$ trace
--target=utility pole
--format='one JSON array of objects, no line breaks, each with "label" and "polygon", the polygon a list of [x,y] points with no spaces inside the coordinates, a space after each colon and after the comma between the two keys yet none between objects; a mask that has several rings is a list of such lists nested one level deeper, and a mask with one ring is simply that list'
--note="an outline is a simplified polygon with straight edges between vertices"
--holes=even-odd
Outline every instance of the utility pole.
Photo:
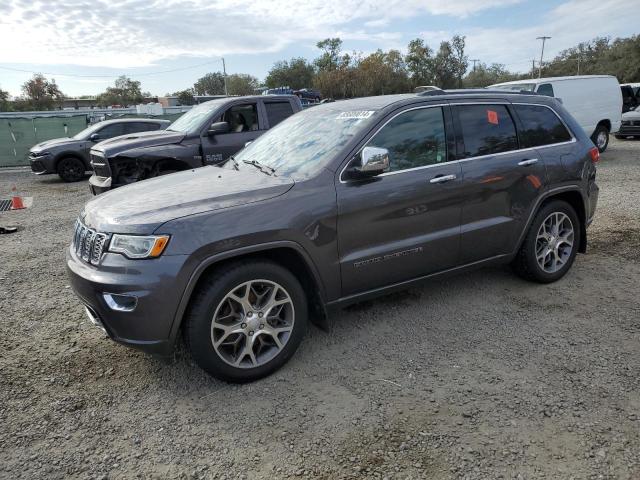
[{"label": "utility pole", "polygon": [[475,73],[476,67],[476,62],[478,62],[481,60],[477,59],[471,59],[470,61],[474,62],[473,63],[473,70]]},{"label": "utility pole", "polygon": [[532,77],[535,76],[535,59],[532,59],[532,68],[531,75]]},{"label": "utility pole", "polygon": [[552,38],[549,36],[542,36],[535,39],[539,40],[542,40],[542,46],[540,60],[539,67],[539,71],[538,78],[541,78],[541,73],[543,61],[544,48],[546,40]]},{"label": "utility pole", "polygon": [[223,66],[224,87],[225,95],[226,96],[228,96],[227,85],[227,79],[225,62],[224,57],[221,57]]},{"label": "utility pole", "polygon": [[577,75],[580,75],[580,57],[578,54],[577,63]]}]

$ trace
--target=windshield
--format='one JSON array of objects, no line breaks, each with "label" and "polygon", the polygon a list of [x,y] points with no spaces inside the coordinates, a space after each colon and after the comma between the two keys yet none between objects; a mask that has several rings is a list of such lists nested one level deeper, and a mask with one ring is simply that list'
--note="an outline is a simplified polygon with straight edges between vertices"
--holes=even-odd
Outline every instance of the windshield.
[{"label": "windshield", "polygon": [[517,83],[519,84],[514,84],[496,85],[487,87],[491,89],[496,89],[514,91],[533,91],[535,87],[535,83]]},{"label": "windshield", "polygon": [[334,108],[313,107],[303,112],[293,115],[254,141],[235,156],[238,164],[244,165],[256,162],[270,170],[277,175],[287,176],[299,179],[308,178],[327,165],[330,160],[362,129],[370,122],[369,118],[375,113],[371,111],[342,112]]},{"label": "windshield", "polygon": [[72,138],[76,140],[84,140],[88,139],[91,134],[95,132],[101,127],[105,124],[99,122],[93,125],[92,125],[76,134]]},{"label": "windshield", "polygon": [[207,102],[194,107],[184,114],[171,124],[166,130],[187,133],[197,133],[200,129],[204,120],[215,110],[219,108],[220,104],[219,102]]}]

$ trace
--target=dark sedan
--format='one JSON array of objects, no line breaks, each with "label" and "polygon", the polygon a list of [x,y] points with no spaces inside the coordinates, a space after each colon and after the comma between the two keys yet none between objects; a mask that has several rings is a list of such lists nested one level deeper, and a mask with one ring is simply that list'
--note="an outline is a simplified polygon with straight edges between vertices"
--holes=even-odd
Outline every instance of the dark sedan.
[{"label": "dark sedan", "polygon": [[136,118],[109,120],[95,124],[83,130],[74,136],[49,140],[40,143],[31,148],[29,156],[32,171],[37,174],[57,174],[66,182],[72,182],[81,180],[87,171],[91,170],[89,151],[98,142],[118,136],[164,129],[171,123],[167,120]]}]

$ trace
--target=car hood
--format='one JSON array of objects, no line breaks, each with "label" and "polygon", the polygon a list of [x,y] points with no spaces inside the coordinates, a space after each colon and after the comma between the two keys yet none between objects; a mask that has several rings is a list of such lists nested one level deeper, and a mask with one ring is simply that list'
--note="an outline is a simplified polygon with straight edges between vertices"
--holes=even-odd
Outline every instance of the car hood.
[{"label": "car hood", "polygon": [[189,215],[263,201],[286,193],[294,184],[293,180],[264,174],[257,170],[230,170],[208,165],[198,169],[180,172],[139,182],[107,192],[95,198],[87,203],[81,217],[84,223],[88,226],[102,232],[150,234],[165,222]]},{"label": "car hood", "polygon": [[640,112],[636,111],[629,111],[622,114],[622,120],[634,120],[632,121],[640,120]]},{"label": "car hood", "polygon": [[151,147],[173,144],[181,142],[185,138],[185,133],[162,130],[160,131],[151,131],[125,135],[112,138],[101,142],[92,148],[92,150],[102,152],[105,156],[110,157],[116,155],[121,152],[138,148]]},{"label": "car hood", "polygon": [[55,148],[62,147],[66,148],[72,146],[76,145],[80,146],[87,142],[86,141],[73,139],[74,138],[65,137],[63,138],[58,138],[45,141],[37,144],[32,147],[30,151],[34,152],[38,152],[55,149]]}]

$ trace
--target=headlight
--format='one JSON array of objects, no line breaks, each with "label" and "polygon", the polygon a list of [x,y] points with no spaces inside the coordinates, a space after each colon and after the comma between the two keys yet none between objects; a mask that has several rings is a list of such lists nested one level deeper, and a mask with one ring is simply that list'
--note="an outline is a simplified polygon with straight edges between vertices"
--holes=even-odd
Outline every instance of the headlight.
[{"label": "headlight", "polygon": [[46,151],[32,151],[30,152],[32,157],[37,158],[46,156],[50,155],[50,152]]},{"label": "headlight", "polygon": [[166,235],[154,236],[147,236],[127,235],[113,234],[108,251],[116,253],[120,253],[131,259],[155,258],[160,256],[164,250],[168,242],[170,237]]}]

